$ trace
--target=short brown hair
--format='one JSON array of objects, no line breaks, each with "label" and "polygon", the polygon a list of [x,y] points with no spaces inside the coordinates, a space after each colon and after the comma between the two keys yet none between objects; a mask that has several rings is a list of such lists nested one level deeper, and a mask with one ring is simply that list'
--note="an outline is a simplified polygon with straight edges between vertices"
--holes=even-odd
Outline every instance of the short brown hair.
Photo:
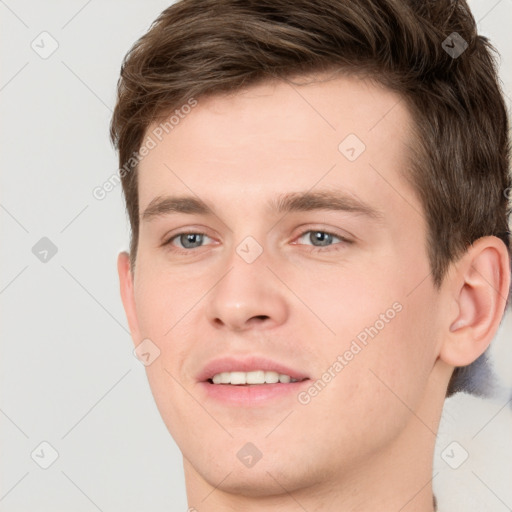
[{"label": "short brown hair", "polygon": [[[511,242],[508,221],[510,213],[509,197],[511,192],[509,127],[504,99],[500,88],[493,48],[486,37],[477,34],[476,23],[465,1],[436,0],[202,0],[180,0],[163,11],[147,33],[136,42],[124,59],[118,84],[117,101],[111,124],[111,139],[118,149],[122,183],[131,229],[130,258],[134,270],[138,245],[139,213],[136,154],[150,125],[193,98],[235,91],[265,80],[326,71],[340,71],[360,73],[396,92],[405,100],[415,121],[415,146],[407,174],[422,203],[428,225],[427,244],[433,282],[439,287],[450,263],[458,259],[480,236],[493,235],[501,239],[511,253]],[[456,370],[449,387],[449,394],[456,390]]]}]

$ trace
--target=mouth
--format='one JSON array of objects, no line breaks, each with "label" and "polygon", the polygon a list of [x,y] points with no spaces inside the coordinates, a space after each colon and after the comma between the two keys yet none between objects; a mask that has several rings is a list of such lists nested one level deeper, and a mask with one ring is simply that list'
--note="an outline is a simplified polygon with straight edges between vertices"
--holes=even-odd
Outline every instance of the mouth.
[{"label": "mouth", "polygon": [[302,381],[308,378],[298,379],[294,378],[287,374],[279,373],[275,371],[256,370],[247,372],[241,371],[234,371],[217,373],[207,380],[207,382],[217,385],[230,385],[243,386],[254,385],[277,384],[277,383],[286,384]]},{"label": "mouth", "polygon": [[293,369],[278,362],[259,357],[242,358],[226,357],[212,361],[206,365],[197,377],[201,388],[206,397],[224,405],[243,406],[247,407],[258,406],[274,403],[278,400],[292,400],[311,378],[299,370]]}]

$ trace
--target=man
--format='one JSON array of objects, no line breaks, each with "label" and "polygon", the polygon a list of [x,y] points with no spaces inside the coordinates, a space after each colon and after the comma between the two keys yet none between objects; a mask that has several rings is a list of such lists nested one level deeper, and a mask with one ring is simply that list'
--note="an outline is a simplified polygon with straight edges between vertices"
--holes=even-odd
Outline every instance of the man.
[{"label": "man", "polygon": [[122,298],[136,350],[145,364],[150,385],[162,418],[182,452],[189,508],[200,511],[433,511],[436,507],[432,489],[432,457],[444,398],[461,389],[465,368],[481,360],[501,321],[510,291],[509,174],[508,122],[488,41],[476,33],[475,23],[465,2],[422,2],[387,0],[335,1],[182,0],[168,8],[129,52],[123,64],[111,134],[119,150],[120,171],[132,232],[130,252],[118,255]]}]

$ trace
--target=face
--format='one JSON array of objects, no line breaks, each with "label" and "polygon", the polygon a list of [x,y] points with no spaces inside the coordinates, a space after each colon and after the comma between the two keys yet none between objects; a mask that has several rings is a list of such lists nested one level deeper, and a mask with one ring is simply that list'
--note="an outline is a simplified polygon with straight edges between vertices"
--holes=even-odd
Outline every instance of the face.
[{"label": "face", "polygon": [[[135,345],[148,338],[160,354],[145,368],[162,419],[184,455],[186,475],[225,490],[254,495],[334,482],[361,471],[372,461],[403,443],[411,426],[411,412],[424,408],[424,396],[437,355],[437,293],[432,284],[426,246],[426,224],[419,201],[405,178],[412,120],[401,98],[387,90],[357,78],[339,77],[298,86],[279,81],[255,86],[233,95],[214,96],[201,100],[145,157],[139,167],[140,236],[133,285],[124,301]],[[270,383],[240,384],[245,379],[255,382],[264,375]]]}]

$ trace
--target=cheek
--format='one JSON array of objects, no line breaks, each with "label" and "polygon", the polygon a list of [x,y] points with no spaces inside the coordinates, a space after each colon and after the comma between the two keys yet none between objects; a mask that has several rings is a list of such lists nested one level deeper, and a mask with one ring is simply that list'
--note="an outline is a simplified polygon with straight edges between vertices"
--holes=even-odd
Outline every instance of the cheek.
[{"label": "cheek", "polygon": [[177,284],[175,279],[164,272],[160,272],[156,269],[146,272],[140,270],[140,283],[135,290],[135,301],[141,339],[149,339],[156,346],[155,350],[159,356],[146,369],[147,376],[157,403],[172,403],[166,395],[177,385],[172,376],[179,380],[179,375],[176,375],[176,369],[181,367],[187,356],[187,350],[190,344],[190,336],[184,335],[191,317],[191,306],[197,302],[195,296],[199,292],[186,286],[186,282]]},{"label": "cheek", "polygon": [[[314,406],[316,424],[323,421],[330,426],[342,426],[343,432],[335,442],[339,442],[339,450],[343,449],[343,443],[348,443],[370,453],[388,444],[400,434],[411,419],[412,412],[420,409],[430,370],[428,351],[421,347],[422,339],[409,336],[410,323],[405,309],[397,316],[373,338],[369,334],[366,346],[354,338],[343,342],[344,347],[334,352],[346,357],[347,351],[352,358],[318,396]],[[349,347],[355,339],[359,348]],[[320,416],[325,410],[325,418]]]},{"label": "cheek", "polygon": [[204,295],[206,286],[201,285],[204,281],[192,275],[186,269],[182,269],[178,272],[155,264],[148,264],[141,258],[138,269],[139,273],[135,289],[135,301],[141,334],[150,338],[154,336],[158,338],[171,336],[174,330],[186,316],[196,302]]},{"label": "cheek", "polygon": [[[324,353],[326,363],[320,374],[329,370],[337,376],[326,386],[325,395],[319,401],[350,404],[354,421],[367,424],[368,420],[380,422],[404,423],[410,415],[410,409],[415,410],[419,407],[428,378],[436,359],[436,341],[439,333],[436,327],[436,304],[431,285],[427,282],[412,293],[402,291],[407,288],[401,284],[398,275],[396,280],[376,285],[365,277],[352,286],[346,281],[342,292],[338,291],[331,299],[337,306],[329,306],[333,311],[331,318],[333,327],[337,334]],[[345,419],[346,411],[340,409],[339,414]],[[340,362],[341,355],[341,366],[333,367],[336,361]],[[394,427],[390,424],[390,432]]]},{"label": "cheek", "polygon": [[[179,371],[187,357],[190,336],[185,335],[188,317],[187,313],[196,301],[192,296],[194,292],[184,283],[176,284],[176,280],[157,268],[146,271],[140,265],[140,284],[135,291],[136,306],[140,335],[143,339],[150,339],[156,348],[158,355],[151,364],[145,367],[147,377],[155,402],[162,418],[172,436],[179,439],[187,435],[183,425],[192,424],[193,418],[186,417],[191,411],[191,400],[181,384],[182,378]],[[198,412],[194,411],[197,417]]]},{"label": "cheek", "polygon": [[[435,320],[428,301],[433,299],[429,294],[418,290],[417,294],[401,298],[399,310],[375,337],[369,340],[364,352],[359,371],[365,392],[374,397],[372,404],[391,420],[401,417],[405,421],[410,415],[410,410],[416,410],[420,407],[424,391],[436,358],[436,335]],[[372,326],[378,328],[383,325],[376,322]],[[395,411],[391,416],[388,411]]]}]

